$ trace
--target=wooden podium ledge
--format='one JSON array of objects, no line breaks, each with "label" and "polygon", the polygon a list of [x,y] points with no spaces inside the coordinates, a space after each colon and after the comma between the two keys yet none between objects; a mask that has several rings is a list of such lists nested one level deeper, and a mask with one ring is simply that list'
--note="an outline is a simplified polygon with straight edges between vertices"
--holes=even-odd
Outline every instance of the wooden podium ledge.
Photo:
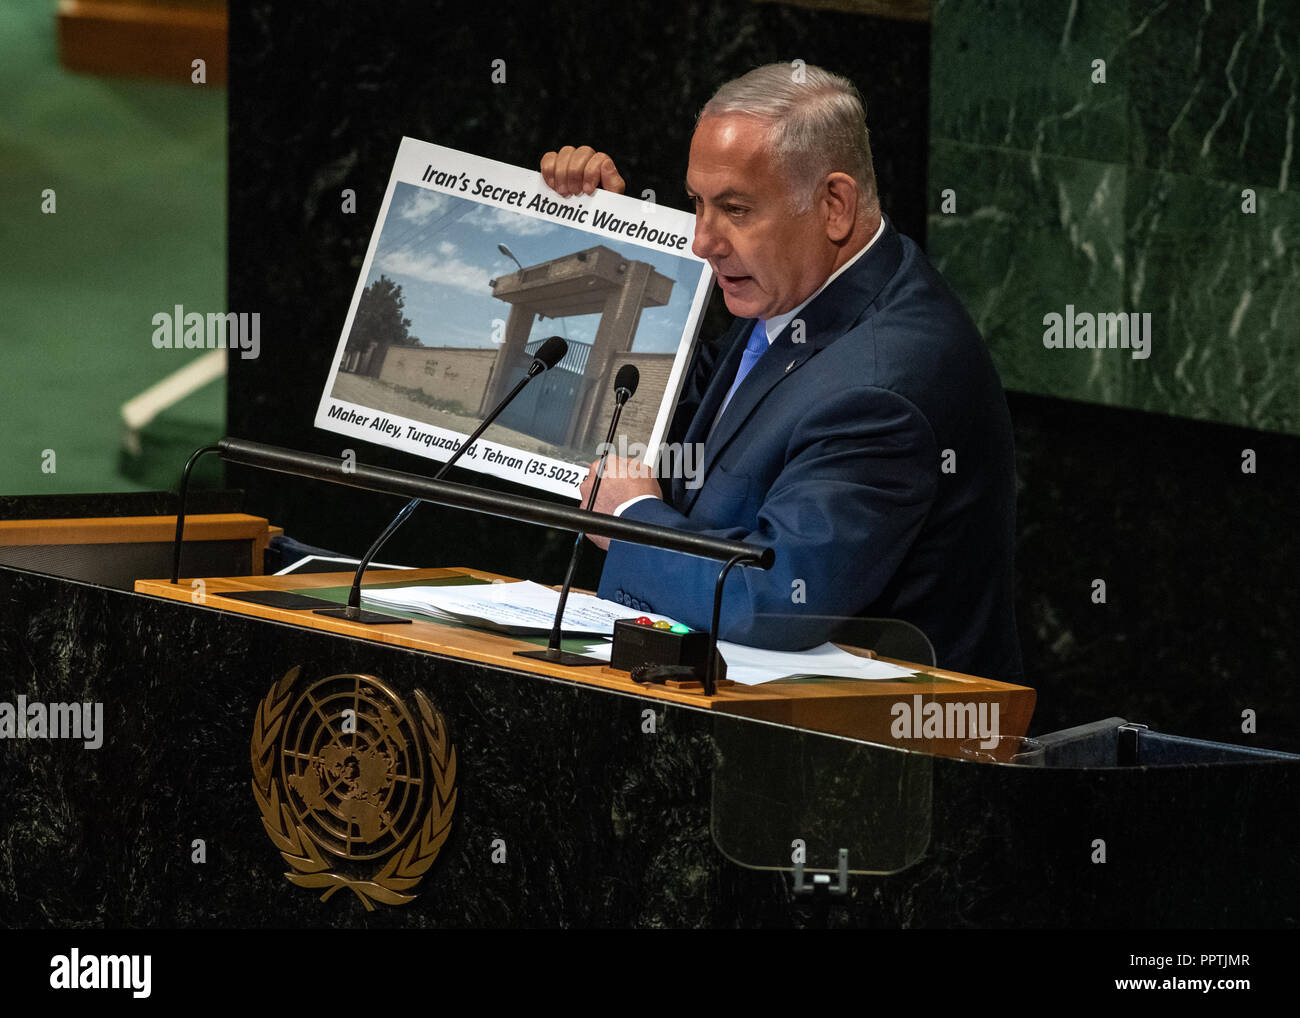
[{"label": "wooden podium ledge", "polygon": [[[0,546],[27,546],[172,542],[175,536],[176,516],[128,516],[124,517],[28,519],[0,521]],[[281,528],[269,526],[264,518],[239,513],[187,515],[184,531],[185,541],[252,540],[282,533]]]},{"label": "wooden podium ledge", "polygon": [[[302,591],[351,585],[351,571],[278,576],[204,578],[200,589],[187,577],[174,586],[169,580],[136,580],[137,593],[195,604],[199,606],[475,662],[623,693],[663,700],[712,711],[786,724],[805,729],[944,755],[952,755],[940,740],[899,739],[890,734],[893,704],[920,696],[926,700],[999,703],[999,732],[1004,735],[1024,735],[1033,711],[1036,693],[1029,688],[907,662],[892,662],[917,670],[919,676],[906,680],[872,681],[830,678],[794,681],[780,680],[755,686],[728,683],[711,698],[699,691],[634,683],[627,672],[601,666],[575,668],[514,656],[514,651],[537,646],[507,635],[425,621],[369,626],[298,610],[280,609],[227,598],[223,594],[270,590]],[[381,573],[367,586],[462,576],[488,581],[511,579],[475,569],[455,567]]]}]

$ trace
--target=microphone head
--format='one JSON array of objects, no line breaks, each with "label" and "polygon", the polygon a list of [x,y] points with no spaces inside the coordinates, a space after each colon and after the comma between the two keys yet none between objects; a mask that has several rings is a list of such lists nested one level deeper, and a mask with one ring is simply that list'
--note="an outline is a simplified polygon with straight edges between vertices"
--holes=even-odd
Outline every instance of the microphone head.
[{"label": "microphone head", "polygon": [[568,344],[561,336],[551,336],[543,342],[534,355],[534,368],[540,361],[541,365],[540,370],[546,370],[555,366],[567,353]]},{"label": "microphone head", "polygon": [[633,396],[639,384],[639,371],[633,364],[624,364],[617,372],[614,384],[616,396],[620,401],[625,401]]}]

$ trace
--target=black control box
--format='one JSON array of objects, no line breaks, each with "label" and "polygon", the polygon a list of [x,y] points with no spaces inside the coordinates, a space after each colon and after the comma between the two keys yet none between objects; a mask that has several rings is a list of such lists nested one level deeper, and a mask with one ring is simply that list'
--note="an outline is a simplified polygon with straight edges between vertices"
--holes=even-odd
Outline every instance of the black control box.
[{"label": "black control box", "polygon": [[[704,682],[710,641],[708,633],[695,631],[682,633],[637,623],[633,619],[615,620],[610,667],[631,672],[644,666],[689,668],[700,682]],[[715,677],[719,682],[726,678],[726,664],[719,653],[716,663]]]}]

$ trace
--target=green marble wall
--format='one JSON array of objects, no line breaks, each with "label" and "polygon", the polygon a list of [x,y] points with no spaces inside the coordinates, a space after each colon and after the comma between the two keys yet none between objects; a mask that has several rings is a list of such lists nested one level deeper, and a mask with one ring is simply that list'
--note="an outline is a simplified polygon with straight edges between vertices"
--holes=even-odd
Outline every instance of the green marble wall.
[{"label": "green marble wall", "polygon": [[[936,0],[932,35],[929,253],[966,302],[989,343],[1007,388],[1300,435],[1300,152],[1300,5],[1293,0]],[[1151,313],[1151,356],[1135,360],[1131,349],[1046,349],[1044,315],[1065,314],[1067,304],[1079,311]],[[943,211],[944,190],[954,191],[956,212]],[[1094,82],[1096,59],[1105,61],[1105,82]],[[1254,213],[1243,211],[1247,189],[1254,192]]]}]

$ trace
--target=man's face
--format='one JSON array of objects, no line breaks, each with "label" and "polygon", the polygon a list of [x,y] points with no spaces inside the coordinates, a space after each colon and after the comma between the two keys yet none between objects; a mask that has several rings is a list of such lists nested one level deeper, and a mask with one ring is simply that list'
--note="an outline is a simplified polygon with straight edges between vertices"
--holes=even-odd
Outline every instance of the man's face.
[{"label": "man's face", "polygon": [[816,201],[809,212],[797,215],[790,211],[795,204],[790,182],[765,147],[766,124],[750,116],[728,115],[703,118],[693,136],[686,182],[696,215],[693,253],[711,262],[730,313],[743,318],[767,318],[792,310],[810,296],[831,273],[835,255]]}]

